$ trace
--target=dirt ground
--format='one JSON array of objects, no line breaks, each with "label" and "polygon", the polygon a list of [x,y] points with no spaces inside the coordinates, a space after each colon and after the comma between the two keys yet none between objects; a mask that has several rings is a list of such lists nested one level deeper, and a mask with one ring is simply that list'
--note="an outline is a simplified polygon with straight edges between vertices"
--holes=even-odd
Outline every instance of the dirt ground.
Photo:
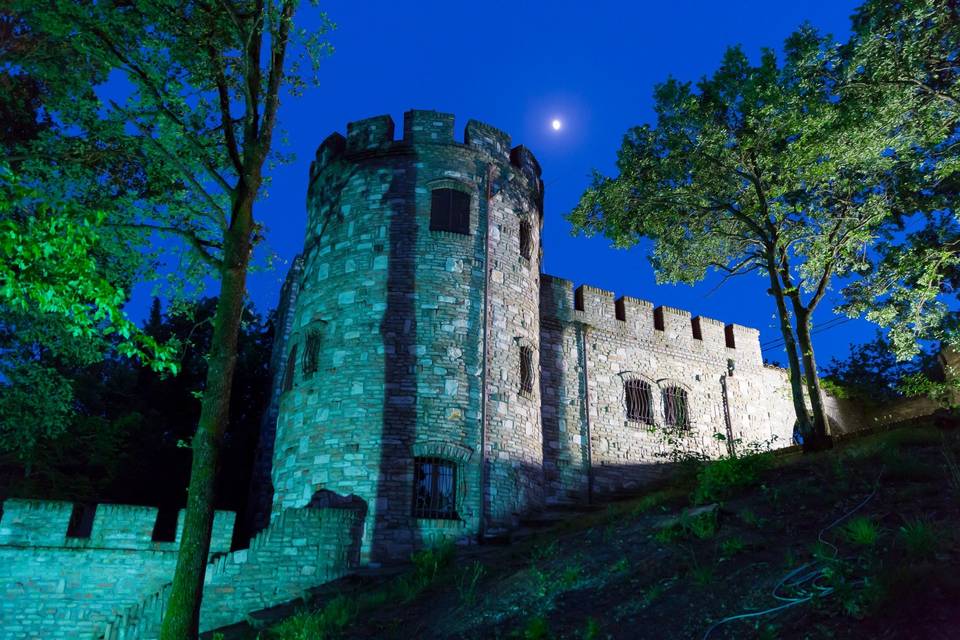
[{"label": "dirt ground", "polygon": [[[596,513],[578,515],[523,542],[500,548],[475,548],[459,554],[426,587],[404,598],[394,589],[374,607],[356,611],[351,623],[324,637],[425,639],[438,638],[606,639],[739,638],[826,639],[830,638],[923,639],[960,638],[960,476],[954,462],[960,458],[960,433],[915,426],[855,440],[825,453],[778,458],[759,478],[707,508],[704,516],[676,518],[687,508],[698,477],[692,473],[678,474],[670,483],[646,496],[611,504]],[[384,586],[374,580],[360,590],[374,591]]]}]

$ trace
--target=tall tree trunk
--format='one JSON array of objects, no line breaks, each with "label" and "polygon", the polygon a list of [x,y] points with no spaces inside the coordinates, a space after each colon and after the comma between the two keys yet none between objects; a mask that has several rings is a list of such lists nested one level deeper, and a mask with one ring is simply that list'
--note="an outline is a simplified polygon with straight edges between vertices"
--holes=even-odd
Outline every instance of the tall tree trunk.
[{"label": "tall tree trunk", "polygon": [[220,294],[216,311],[199,423],[192,442],[192,465],[185,521],[171,593],[161,628],[161,640],[181,640],[197,638],[202,589],[209,551],[213,512],[215,480],[219,461],[219,453],[228,421],[232,381],[236,363],[238,335],[245,295],[245,284],[251,247],[252,211],[255,192],[241,187],[234,200],[232,222],[225,235]]},{"label": "tall tree trunk", "polygon": [[771,253],[767,257],[767,269],[770,279],[771,287],[769,292],[775,299],[781,332],[783,337],[787,354],[792,399],[799,428],[801,434],[806,435],[812,431],[803,394],[802,377],[800,363],[798,358],[796,341],[787,310],[784,293],[777,274],[776,261]]},{"label": "tall tree trunk", "polygon": [[829,447],[830,443],[828,437],[826,417],[810,333],[810,311],[803,308],[796,296],[791,296],[797,327],[797,334],[813,416],[813,440],[807,448],[813,450]]}]

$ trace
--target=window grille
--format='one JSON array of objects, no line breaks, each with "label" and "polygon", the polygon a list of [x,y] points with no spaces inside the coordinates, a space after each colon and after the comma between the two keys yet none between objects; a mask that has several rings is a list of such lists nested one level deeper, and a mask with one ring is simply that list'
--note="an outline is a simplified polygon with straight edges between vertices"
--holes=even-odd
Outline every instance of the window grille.
[{"label": "window grille", "polygon": [[520,351],[520,391],[526,393],[532,393],[533,389],[533,366],[532,357],[533,353],[530,347],[521,346]]},{"label": "window grille", "polygon": [[445,231],[463,234],[469,234],[470,222],[470,195],[460,190],[441,188],[432,190],[430,230]]},{"label": "window grille", "polygon": [[689,428],[689,412],[687,394],[685,390],[677,386],[669,386],[662,389],[662,397],[664,412],[665,423],[669,426],[684,428]]},{"label": "window grille", "polygon": [[456,508],[456,466],[454,462],[440,458],[430,457],[419,457],[414,459],[415,472],[414,477],[414,491],[413,514],[414,518],[445,519],[458,519]]},{"label": "window grille", "polygon": [[648,382],[641,380],[628,380],[624,382],[627,413],[627,418],[630,420],[643,422],[649,424],[653,424],[653,411],[651,386]]},{"label": "window grille", "polygon": [[531,226],[529,222],[525,221],[521,221],[520,224],[519,234],[520,254],[525,259],[530,260],[531,256]]},{"label": "window grille", "polygon": [[303,376],[310,376],[318,370],[318,365],[320,345],[320,330],[310,330],[307,334],[305,344],[304,360],[303,365]]},{"label": "window grille", "polygon": [[290,391],[293,387],[294,376],[297,353],[297,346],[295,343],[291,348],[286,365],[286,369],[284,373],[283,387],[282,388],[283,392]]}]

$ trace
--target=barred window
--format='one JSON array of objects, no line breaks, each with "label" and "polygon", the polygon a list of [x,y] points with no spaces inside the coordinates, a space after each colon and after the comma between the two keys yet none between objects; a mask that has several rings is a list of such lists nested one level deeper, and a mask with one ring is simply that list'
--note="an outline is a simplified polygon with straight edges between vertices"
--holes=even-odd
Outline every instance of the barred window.
[{"label": "barred window", "polygon": [[286,369],[284,373],[284,377],[282,391],[285,392],[290,391],[293,387],[294,376],[297,353],[297,346],[295,343],[291,348],[286,365]]},{"label": "barred window", "polygon": [[470,223],[470,195],[457,189],[439,188],[432,191],[430,230],[446,231],[469,235]]},{"label": "barred window", "polygon": [[669,426],[685,428],[689,428],[689,413],[687,393],[683,388],[676,386],[669,386],[662,389],[662,397],[664,412],[665,423]]},{"label": "barred window", "polygon": [[415,473],[414,478],[414,491],[413,514],[414,518],[445,519],[458,519],[456,508],[456,466],[454,462],[439,458],[429,457],[421,458],[414,458]]},{"label": "barred window", "polygon": [[306,337],[302,375],[307,376],[314,374],[318,369],[318,365],[320,345],[320,331],[315,329],[309,331]]},{"label": "barred window", "polygon": [[531,226],[529,222],[524,220],[520,222],[519,235],[520,255],[524,258],[528,260],[531,258],[531,249],[532,241]]},{"label": "barred window", "polygon": [[653,424],[653,411],[651,386],[648,382],[641,380],[628,380],[624,382],[627,414],[627,419],[642,422],[649,424]]},{"label": "barred window", "polygon": [[532,393],[533,389],[533,362],[532,358],[533,354],[531,347],[521,346],[520,349],[520,391],[526,393]]}]

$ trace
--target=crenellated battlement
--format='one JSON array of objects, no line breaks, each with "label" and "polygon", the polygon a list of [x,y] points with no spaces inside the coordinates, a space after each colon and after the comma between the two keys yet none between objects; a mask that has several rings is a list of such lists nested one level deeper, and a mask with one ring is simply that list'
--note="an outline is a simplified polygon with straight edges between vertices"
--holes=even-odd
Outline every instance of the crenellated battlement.
[{"label": "crenellated battlement", "polygon": [[475,120],[469,120],[464,129],[462,141],[455,139],[454,115],[432,110],[414,110],[405,111],[402,138],[396,140],[394,120],[388,115],[376,116],[348,123],[346,137],[338,133],[331,134],[319,145],[310,168],[311,181],[331,162],[344,155],[352,156],[370,154],[404,152],[417,145],[450,145],[476,150],[504,163],[512,165],[543,193],[540,181],[541,167],[531,151],[522,145],[511,147],[511,138],[509,134],[489,124]]},{"label": "crenellated battlement", "polygon": [[[3,512],[0,521],[0,546],[81,548],[86,549],[120,549],[174,551],[179,549],[185,514],[184,510],[179,511],[174,541],[157,539],[159,510],[154,507],[109,504],[85,505],[59,501],[9,499],[3,503]],[[212,529],[210,554],[226,552],[230,549],[235,520],[235,512],[215,511]]]},{"label": "crenellated battlement", "polygon": [[540,300],[542,313],[545,318],[565,322],[577,322],[625,335],[635,339],[661,341],[678,350],[686,350],[692,353],[709,353],[716,357],[735,358],[747,364],[760,365],[759,332],[755,329],[700,316],[693,317],[689,311],[664,305],[656,306],[652,302],[627,296],[616,298],[614,292],[587,285],[574,286],[571,281],[543,274],[541,278]]}]

